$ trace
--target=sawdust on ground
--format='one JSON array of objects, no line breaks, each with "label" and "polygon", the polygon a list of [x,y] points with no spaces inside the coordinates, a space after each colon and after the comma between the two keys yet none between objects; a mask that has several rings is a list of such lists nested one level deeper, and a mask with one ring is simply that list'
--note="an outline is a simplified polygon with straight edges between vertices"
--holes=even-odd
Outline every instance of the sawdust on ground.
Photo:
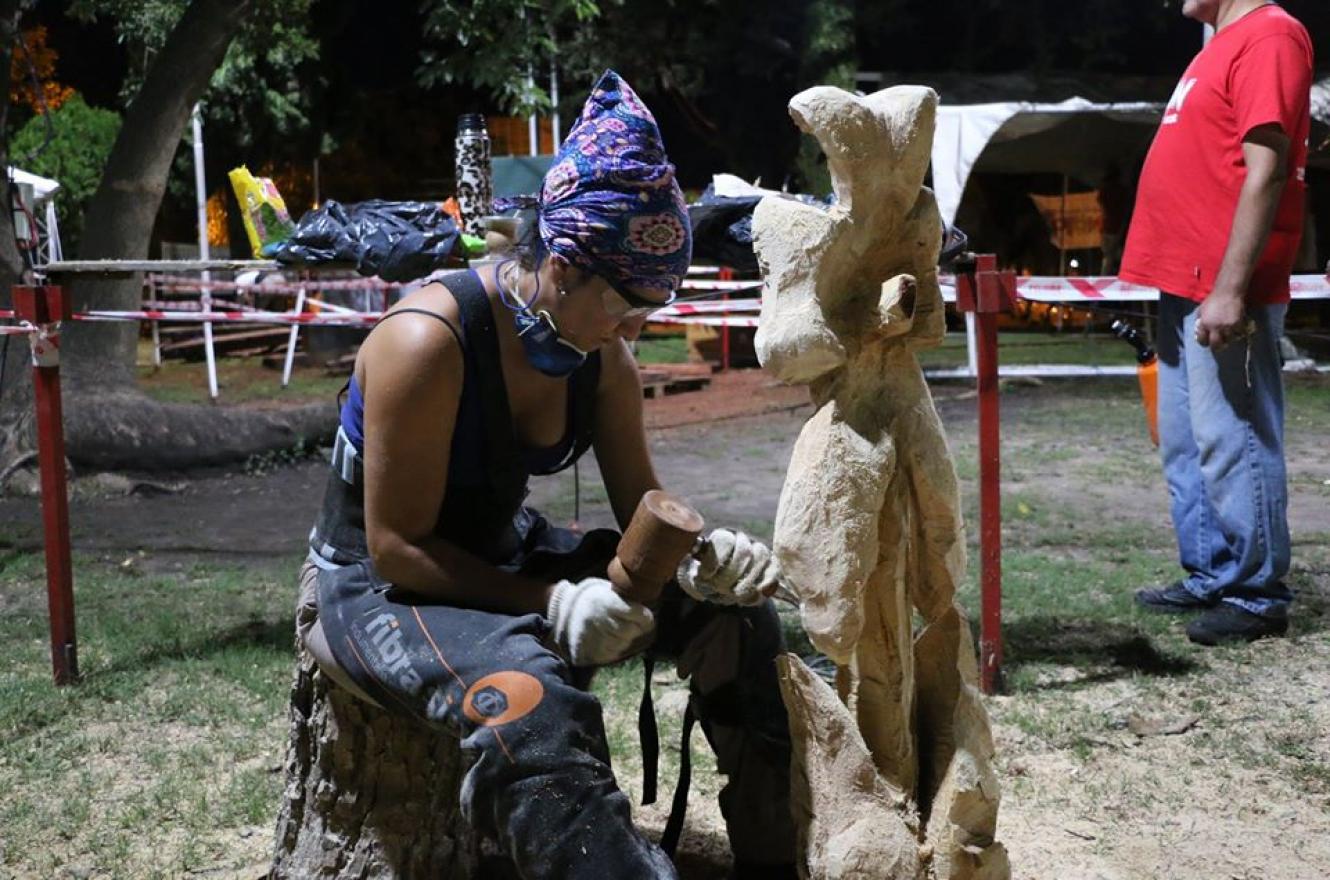
[{"label": "sawdust on ground", "polygon": [[[1308,880],[1330,875],[1330,623],[1330,502],[1330,447],[1290,419],[1291,519],[1296,536],[1302,625],[1291,638],[1197,654],[1194,670],[1165,678],[1111,671],[1099,676],[1075,666],[1051,673],[1039,692],[989,699],[1004,790],[998,837],[1008,846],[1016,880]],[[80,496],[73,509],[75,547],[81,551],[150,568],[179,569],[208,556],[237,561],[297,557],[327,474],[324,464],[307,462],[261,474],[183,474],[180,490],[165,494]],[[790,449],[808,413],[806,390],[778,387],[759,372],[718,374],[710,390],[646,402],[657,467],[669,488],[695,500],[710,521],[759,529],[773,517]],[[1026,483],[1018,470],[1005,473],[1011,493],[1036,492],[1068,517],[1097,522],[1148,522],[1159,525],[1162,553],[1170,540],[1154,454],[1129,454],[1096,480],[1085,462],[1111,458],[1123,449],[1122,437],[1067,437],[1066,467]],[[703,880],[725,877],[727,849],[715,796],[720,786],[700,735],[693,745],[698,762],[680,858],[684,878]],[[1070,393],[1061,386],[1015,391],[1003,399],[1004,439],[1019,454],[1023,428],[1067,405],[1104,405],[1097,390]],[[968,495],[975,489],[963,463],[974,456],[974,402],[961,385],[936,391]],[[40,547],[40,514],[34,498],[0,497],[0,521],[6,522],[11,547]],[[271,844],[264,828],[232,841],[231,865],[261,865]],[[572,517],[570,477],[538,484],[532,501]],[[1132,714],[1164,721],[1197,717],[1181,734],[1138,737],[1129,728]],[[608,508],[594,493],[594,463],[583,468],[582,522],[608,521]],[[668,798],[637,813],[644,827],[658,835],[668,812]],[[616,772],[629,790],[636,784],[636,755],[616,756]],[[1060,731],[1059,719],[1073,715],[1098,719],[1088,730]],[[1031,539],[1040,522],[1010,522],[1012,540]],[[121,768],[131,780],[141,771]]]}]

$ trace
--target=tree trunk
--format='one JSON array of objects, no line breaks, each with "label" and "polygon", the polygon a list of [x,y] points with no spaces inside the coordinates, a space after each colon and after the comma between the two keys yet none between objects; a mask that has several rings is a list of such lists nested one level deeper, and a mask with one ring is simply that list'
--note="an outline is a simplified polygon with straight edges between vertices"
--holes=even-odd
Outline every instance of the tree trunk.
[{"label": "tree trunk", "polygon": [[[168,170],[192,107],[202,94],[251,5],[250,0],[193,0],[168,38],[125,117],[97,191],[88,207],[80,253],[83,259],[144,258],[165,187]],[[66,392],[66,429],[72,434],[91,438],[106,414],[98,415],[105,389],[133,385],[138,323],[67,323],[62,329],[62,379]],[[0,388],[0,468],[34,446],[30,366],[24,337],[9,337],[8,345],[0,337],[0,359],[4,380]],[[140,301],[140,278],[73,282],[70,286],[75,308],[136,309]],[[9,210],[0,210],[0,308],[10,305],[10,285],[18,278],[20,267]],[[14,0],[0,1],[0,25],[5,31],[0,59],[0,101],[8,114],[9,51],[18,28],[19,3]],[[125,406],[117,410],[127,418],[121,433],[147,434],[146,421],[151,416],[157,432],[171,433],[166,412],[144,400],[144,411],[136,419]],[[205,448],[207,444],[194,435],[172,440],[171,449]],[[69,453],[76,460],[82,456],[79,442],[70,442]],[[151,466],[151,462],[137,461],[132,466]],[[84,420],[89,429],[78,430]]]},{"label": "tree trunk", "polygon": [[[20,438],[27,436],[31,420],[33,391],[29,347],[24,336],[0,336],[0,470],[19,453],[10,451],[22,445]],[[18,38],[21,0],[0,0],[0,130],[9,131],[11,50]],[[11,286],[21,280],[23,264],[16,245],[11,212],[7,208],[0,211],[0,309],[12,309]],[[0,167],[8,167],[7,138],[0,138]],[[0,187],[5,205],[11,204],[7,177]]]},{"label": "tree trunk", "polygon": [[[126,113],[97,190],[88,205],[79,255],[81,259],[145,259],[170,168],[193,105],[199,100],[253,4],[248,0],[192,0],[148,71],[143,84]],[[74,324],[65,331],[63,374],[76,386],[133,385],[138,324],[132,322]],[[110,280],[79,279],[72,284],[74,308],[137,309],[140,302],[141,278]]]},{"label": "tree trunk", "polygon": [[460,814],[458,790],[465,769],[457,738],[431,731],[416,722],[390,714],[349,694],[322,675],[307,652],[301,652],[291,689],[290,734],[285,765],[285,791],[277,823],[275,853],[269,880],[302,880],[317,877],[341,880],[488,879],[510,876],[500,859],[483,857],[479,841]]},{"label": "tree trunk", "polygon": [[[335,427],[336,410],[324,405],[279,411],[163,405],[133,393],[138,322],[68,322],[63,326],[61,376],[66,398],[65,420],[68,454],[73,462],[104,468],[160,469],[219,464],[304,442],[323,442]],[[139,92],[131,104],[87,212],[79,256],[83,259],[145,259],[169,170],[191,112],[254,3],[249,0],[192,0],[153,62]],[[25,338],[0,336],[0,470],[34,447],[31,382]],[[141,278],[95,279],[66,279],[75,308],[138,309],[141,299]],[[9,305],[9,288],[21,270],[8,211],[0,211],[0,308]],[[7,113],[9,57],[18,18],[18,0],[0,0],[0,28],[6,31],[0,53],[0,98]]]},{"label": "tree trunk", "polygon": [[301,448],[307,451],[333,442],[339,413],[333,401],[272,409],[202,405],[165,405],[136,392],[112,390],[91,397],[78,394],[64,414],[68,458],[76,465],[103,470],[181,470],[239,462],[271,451]]}]

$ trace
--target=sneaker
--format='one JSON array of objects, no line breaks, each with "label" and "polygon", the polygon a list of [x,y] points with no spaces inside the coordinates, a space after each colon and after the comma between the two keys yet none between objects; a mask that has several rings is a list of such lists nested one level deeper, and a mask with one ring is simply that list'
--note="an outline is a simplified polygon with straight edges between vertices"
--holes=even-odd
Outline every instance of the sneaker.
[{"label": "sneaker", "polygon": [[1238,642],[1251,642],[1267,636],[1283,636],[1288,630],[1288,621],[1286,617],[1267,617],[1255,614],[1229,603],[1223,603],[1188,624],[1186,631],[1191,642],[1209,646]]},{"label": "sneaker", "polygon": [[1163,588],[1140,589],[1135,594],[1136,605],[1153,612],[1178,614],[1205,610],[1214,607],[1215,602],[1198,597],[1184,587],[1182,580]]}]

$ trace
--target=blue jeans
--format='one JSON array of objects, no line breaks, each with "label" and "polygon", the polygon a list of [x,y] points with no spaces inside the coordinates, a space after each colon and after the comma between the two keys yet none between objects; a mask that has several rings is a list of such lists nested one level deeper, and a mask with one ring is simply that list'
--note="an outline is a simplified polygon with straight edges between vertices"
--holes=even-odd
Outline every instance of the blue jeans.
[{"label": "blue jeans", "polygon": [[1198,303],[1164,293],[1160,298],[1158,409],[1160,448],[1186,589],[1198,597],[1230,603],[1252,613],[1269,617],[1286,616],[1293,595],[1283,582],[1290,564],[1286,477],[1283,449],[1284,400],[1279,346],[1287,305],[1249,307],[1248,314],[1257,327],[1251,337],[1233,342],[1217,353],[1196,343],[1194,331]]}]

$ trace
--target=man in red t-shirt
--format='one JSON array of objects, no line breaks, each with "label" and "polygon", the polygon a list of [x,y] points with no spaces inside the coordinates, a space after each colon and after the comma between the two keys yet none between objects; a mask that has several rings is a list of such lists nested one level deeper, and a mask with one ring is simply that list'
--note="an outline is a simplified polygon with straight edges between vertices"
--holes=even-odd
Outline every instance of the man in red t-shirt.
[{"label": "man in red t-shirt", "polygon": [[1169,102],[1144,167],[1120,275],[1127,281],[1160,288],[1159,426],[1161,453],[1184,577],[1168,587],[1138,591],[1136,601],[1146,609],[1170,612],[1204,611],[1186,627],[1190,639],[1205,645],[1285,633],[1292,593],[1283,582],[1291,563],[1283,437],[1283,394],[1279,346],[1289,295],[1289,279],[1301,236],[1309,133],[1313,50],[1305,28],[1276,4],[1265,0],[1184,0],[1183,14],[1216,27],[1216,35],[1188,67]]}]

